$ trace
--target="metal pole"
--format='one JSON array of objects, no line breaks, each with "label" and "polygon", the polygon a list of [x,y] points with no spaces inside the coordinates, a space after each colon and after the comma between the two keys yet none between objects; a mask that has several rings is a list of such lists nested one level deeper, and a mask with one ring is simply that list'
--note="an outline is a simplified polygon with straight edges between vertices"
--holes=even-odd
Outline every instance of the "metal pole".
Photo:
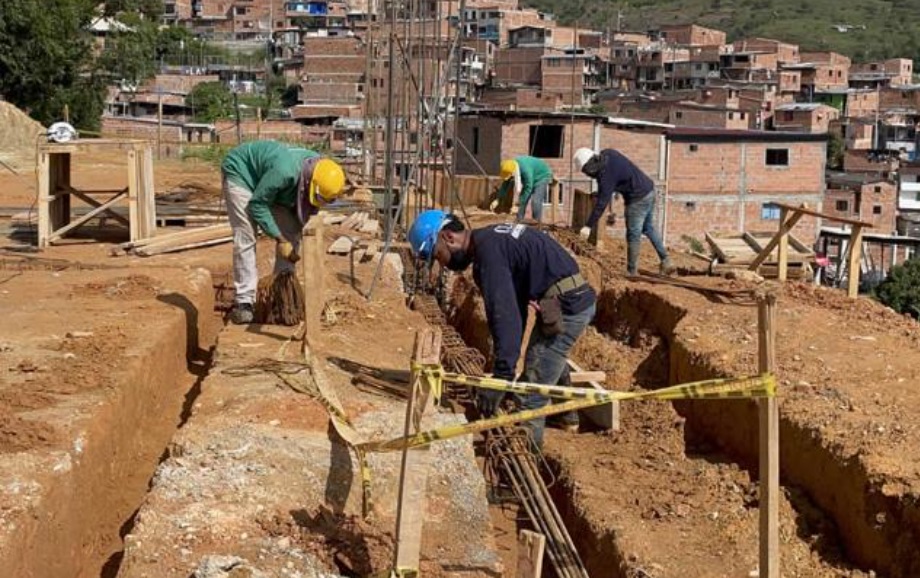
[{"label": "metal pole", "polygon": [[465,27],[466,23],[465,16],[466,0],[460,0],[458,8],[458,25],[456,49],[456,67],[454,109],[453,113],[452,148],[451,175],[452,175],[451,184],[452,194],[450,200],[450,209],[453,213],[454,205],[454,200],[458,195],[458,189],[459,183],[456,177],[457,173],[459,120],[460,108],[461,84],[463,61],[463,42],[465,39]]},{"label": "metal pole", "polygon": [[392,228],[392,196],[395,136],[394,132],[395,126],[393,115],[393,107],[394,93],[393,89],[394,79],[394,63],[395,59],[394,46],[394,31],[396,11],[396,0],[390,0],[388,22],[388,58],[386,115],[387,119],[385,158],[384,225],[384,232],[388,237]]}]

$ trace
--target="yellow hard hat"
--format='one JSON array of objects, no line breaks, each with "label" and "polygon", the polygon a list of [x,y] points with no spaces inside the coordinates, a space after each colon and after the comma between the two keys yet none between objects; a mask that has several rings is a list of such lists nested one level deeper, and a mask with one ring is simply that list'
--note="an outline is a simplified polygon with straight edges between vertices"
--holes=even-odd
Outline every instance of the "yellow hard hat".
[{"label": "yellow hard hat", "polygon": [[345,175],[341,165],[330,159],[325,158],[318,161],[314,167],[310,181],[309,190],[309,195],[310,203],[317,207],[320,207],[335,200],[344,190],[345,182]]},{"label": "yellow hard hat", "polygon": [[500,177],[502,181],[510,179],[515,173],[518,167],[518,163],[514,160],[508,159],[502,161],[500,167]]}]

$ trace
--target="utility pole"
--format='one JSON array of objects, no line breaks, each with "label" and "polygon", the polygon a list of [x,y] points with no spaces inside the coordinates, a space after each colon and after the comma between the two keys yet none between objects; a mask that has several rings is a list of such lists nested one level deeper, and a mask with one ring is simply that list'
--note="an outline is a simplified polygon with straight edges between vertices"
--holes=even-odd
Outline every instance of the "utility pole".
[{"label": "utility pole", "polygon": [[458,26],[456,48],[456,78],[452,140],[452,167],[451,174],[452,180],[451,185],[450,208],[453,212],[455,198],[459,196],[459,182],[456,177],[459,146],[459,124],[460,104],[463,51],[464,46],[466,21],[465,16],[466,0],[460,0],[458,8]]}]

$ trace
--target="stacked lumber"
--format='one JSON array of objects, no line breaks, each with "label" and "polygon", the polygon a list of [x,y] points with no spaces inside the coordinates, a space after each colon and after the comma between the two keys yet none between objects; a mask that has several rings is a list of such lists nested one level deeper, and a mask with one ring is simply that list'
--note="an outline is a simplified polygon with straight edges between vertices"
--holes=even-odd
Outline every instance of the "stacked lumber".
[{"label": "stacked lumber", "polygon": [[150,256],[212,246],[224,243],[231,242],[233,238],[231,229],[229,224],[221,224],[173,233],[166,234],[131,242],[123,243],[117,246],[112,252],[113,256],[128,254],[134,254],[140,256]]},{"label": "stacked lumber", "polygon": [[348,230],[354,230],[364,233],[377,234],[379,231],[379,221],[375,219],[371,219],[369,212],[359,211],[347,217],[338,223],[341,228]]}]

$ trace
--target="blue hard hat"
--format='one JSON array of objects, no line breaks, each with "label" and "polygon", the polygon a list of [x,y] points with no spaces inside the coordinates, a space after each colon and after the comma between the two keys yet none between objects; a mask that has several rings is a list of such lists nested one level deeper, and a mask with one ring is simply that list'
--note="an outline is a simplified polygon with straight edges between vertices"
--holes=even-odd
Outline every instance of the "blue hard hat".
[{"label": "blue hard hat", "polygon": [[441,229],[449,220],[449,215],[441,210],[434,209],[422,212],[416,219],[411,226],[408,232],[407,237],[414,254],[418,257],[426,260],[431,258],[433,250],[436,244],[438,235]]}]

